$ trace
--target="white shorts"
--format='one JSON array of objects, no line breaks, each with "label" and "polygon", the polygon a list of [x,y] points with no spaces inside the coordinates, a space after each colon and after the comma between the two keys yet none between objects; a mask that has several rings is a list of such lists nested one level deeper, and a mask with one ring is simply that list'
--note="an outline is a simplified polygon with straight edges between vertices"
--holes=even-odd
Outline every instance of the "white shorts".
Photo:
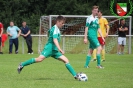
[{"label": "white shorts", "polygon": [[126,37],[118,37],[118,44],[121,45],[126,45]]}]

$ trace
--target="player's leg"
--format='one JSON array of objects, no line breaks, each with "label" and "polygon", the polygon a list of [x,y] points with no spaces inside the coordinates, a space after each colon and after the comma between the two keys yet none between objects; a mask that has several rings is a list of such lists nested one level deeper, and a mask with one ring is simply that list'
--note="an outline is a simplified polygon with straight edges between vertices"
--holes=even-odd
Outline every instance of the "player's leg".
[{"label": "player's leg", "polygon": [[36,58],[32,58],[24,62],[21,62],[18,67],[17,71],[19,72],[17,73],[20,73],[24,67],[34,63],[41,62],[46,58],[42,55],[40,55],[40,56]]},{"label": "player's leg", "polygon": [[121,54],[124,54],[124,47],[126,44],[126,38],[123,38],[123,40],[121,48]]},{"label": "player's leg", "polygon": [[2,49],[2,38],[0,36],[0,54],[3,54]]},{"label": "player's leg", "polygon": [[68,70],[73,76],[74,77],[76,77],[76,72],[75,71],[69,62],[69,60],[63,55],[61,56],[60,56],[58,60],[59,60],[65,63],[65,65]]},{"label": "player's leg", "polygon": [[98,40],[100,44],[102,49],[101,54],[102,61],[105,61],[105,48],[104,50],[105,45],[105,41],[103,41],[102,37],[98,37]]},{"label": "player's leg", "polygon": [[88,51],[88,55],[86,57],[86,61],[84,67],[87,68],[88,68],[89,64],[90,64],[91,56],[93,52],[93,49],[90,48]]},{"label": "player's leg", "polygon": [[19,45],[18,38],[17,38],[13,40],[13,42],[15,46],[15,52],[17,55],[18,51],[18,47]]},{"label": "player's leg", "polygon": [[121,37],[118,37],[118,43],[117,54],[121,54],[121,51],[122,39]]},{"label": "player's leg", "polygon": [[92,61],[96,61],[96,49],[94,49],[92,55],[92,59],[93,57]]},{"label": "player's leg", "polygon": [[100,56],[102,48],[103,47],[99,46],[97,48],[97,67],[100,68],[101,68],[101,54]]},{"label": "player's leg", "polygon": [[54,58],[63,62],[64,62],[66,67],[71,74],[76,78],[76,72],[75,71],[69,62],[69,60],[67,59],[68,58],[63,55],[57,50],[53,50],[52,57],[54,57]]},{"label": "player's leg", "polygon": [[9,54],[12,54],[13,43],[13,39],[9,39]]},{"label": "player's leg", "polygon": [[20,66],[19,64],[17,71],[18,69],[18,73],[20,73],[23,68],[24,67],[34,63],[41,62],[46,58],[52,55],[52,47],[48,45],[46,46],[45,47],[41,53],[41,55],[40,56],[36,58],[32,58],[26,61],[20,63]]},{"label": "player's leg", "polygon": [[105,45],[101,46],[102,48],[101,54],[102,62],[106,61],[105,60]]},{"label": "player's leg", "polygon": [[33,54],[32,45],[32,38],[31,36],[29,40],[30,44],[30,50],[31,54]]}]

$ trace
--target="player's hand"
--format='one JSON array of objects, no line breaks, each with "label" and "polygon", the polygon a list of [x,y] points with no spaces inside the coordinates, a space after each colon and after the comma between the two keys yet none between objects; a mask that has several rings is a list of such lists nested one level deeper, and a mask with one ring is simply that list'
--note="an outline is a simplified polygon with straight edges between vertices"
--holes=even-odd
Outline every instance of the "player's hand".
[{"label": "player's hand", "polygon": [[22,36],[24,36],[24,34],[19,34]]},{"label": "player's hand", "polygon": [[17,37],[21,36],[19,35],[18,33]]},{"label": "player's hand", "polygon": [[25,37],[28,35],[23,35]]},{"label": "player's hand", "polygon": [[106,37],[108,37],[108,33],[106,33]]},{"label": "player's hand", "polygon": [[84,39],[84,43],[87,44],[88,41],[85,37]]},{"label": "player's hand", "polygon": [[59,51],[64,55],[64,51],[62,50]]},{"label": "player's hand", "polygon": [[105,43],[105,38],[102,37],[102,38]]},{"label": "player's hand", "polygon": [[9,36],[12,36],[10,33]]}]

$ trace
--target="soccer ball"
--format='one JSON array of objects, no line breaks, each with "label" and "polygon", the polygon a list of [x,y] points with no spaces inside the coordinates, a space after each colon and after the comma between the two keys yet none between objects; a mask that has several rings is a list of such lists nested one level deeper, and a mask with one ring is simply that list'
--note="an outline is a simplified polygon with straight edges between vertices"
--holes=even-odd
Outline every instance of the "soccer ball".
[{"label": "soccer ball", "polygon": [[87,75],[85,73],[81,72],[77,74],[78,80],[81,81],[87,81],[88,79]]}]

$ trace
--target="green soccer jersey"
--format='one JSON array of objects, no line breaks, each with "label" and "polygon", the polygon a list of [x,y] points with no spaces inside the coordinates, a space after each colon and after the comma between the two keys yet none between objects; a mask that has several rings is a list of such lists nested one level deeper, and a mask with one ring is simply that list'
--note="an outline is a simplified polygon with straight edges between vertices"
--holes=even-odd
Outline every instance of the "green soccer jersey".
[{"label": "green soccer jersey", "polygon": [[88,37],[95,37],[93,36],[97,37],[97,32],[98,28],[100,28],[99,24],[98,23],[98,18],[94,17],[92,16],[94,15],[91,15],[87,18],[86,23],[86,27],[88,27]]},{"label": "green soccer jersey", "polygon": [[48,31],[48,38],[49,36],[47,44],[50,43],[54,44],[52,45],[53,49],[54,50],[58,50],[56,46],[53,41],[54,38],[56,38],[60,44],[60,32],[59,28],[55,25]]}]

